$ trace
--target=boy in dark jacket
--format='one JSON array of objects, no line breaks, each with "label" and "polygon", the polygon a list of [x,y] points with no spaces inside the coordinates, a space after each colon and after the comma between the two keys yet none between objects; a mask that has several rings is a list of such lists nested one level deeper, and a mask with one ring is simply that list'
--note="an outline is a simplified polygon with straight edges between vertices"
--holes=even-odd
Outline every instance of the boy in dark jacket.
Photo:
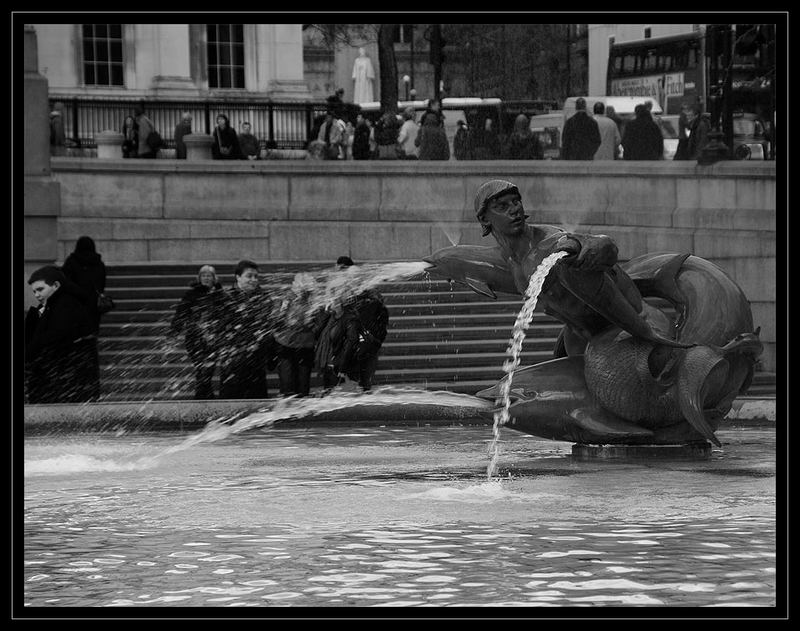
[{"label": "boy in dark jacket", "polygon": [[66,290],[68,282],[62,271],[53,265],[40,268],[32,273],[28,282],[39,305],[30,308],[25,319],[25,366],[27,397],[29,403],[82,402],[98,398],[99,383],[94,379],[93,348],[94,334],[89,316],[78,298]]}]

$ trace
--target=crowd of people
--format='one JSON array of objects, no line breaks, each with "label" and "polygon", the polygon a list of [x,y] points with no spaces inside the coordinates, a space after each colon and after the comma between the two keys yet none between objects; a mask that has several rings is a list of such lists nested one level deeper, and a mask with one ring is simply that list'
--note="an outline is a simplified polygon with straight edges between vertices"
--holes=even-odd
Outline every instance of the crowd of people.
[{"label": "crowd of people", "polygon": [[[399,113],[381,112],[374,118],[359,111],[359,107],[342,101],[343,89],[327,98],[327,112],[315,120],[306,146],[311,160],[450,160],[451,146],[445,128],[445,117],[440,100],[432,99],[421,115],[410,105]],[[561,135],[560,158],[566,160],[661,160],[664,153],[664,142],[661,130],[651,113],[652,102],[648,100],[635,108],[634,118],[625,124],[615,113],[613,107],[595,102],[592,115],[586,109],[586,98],[577,98],[575,107],[576,111],[565,123]],[[518,114],[510,131],[501,135],[496,128],[497,123],[492,117],[481,118],[473,113],[470,121],[458,120],[452,144],[452,157],[458,160],[539,160],[544,158],[543,148],[537,136],[530,128],[530,118],[524,113]],[[221,160],[259,160],[276,144],[266,141],[266,153],[250,122],[243,120],[237,133],[226,114],[218,113],[212,135],[211,158]],[[126,117],[121,130],[123,135],[122,153],[124,158],[154,158],[163,144],[151,119],[145,114],[143,104],[137,104],[134,113]],[[697,105],[685,104],[679,118],[679,144],[674,160],[696,160],[707,142],[711,127],[709,115],[702,113]],[[192,115],[185,111],[174,130],[175,158],[184,160],[187,155],[184,137],[192,132]],[[51,116],[51,142],[57,144],[63,133],[62,114],[54,111]]]},{"label": "crowd of people", "polygon": [[[315,368],[326,395],[336,386],[351,381],[364,391],[371,389],[381,347],[386,337],[389,317],[382,295],[376,289],[344,290],[322,306],[312,301],[315,292],[324,290],[310,273],[298,272],[283,291],[267,291],[262,287],[259,266],[251,260],[242,260],[235,266],[233,286],[223,288],[212,265],[203,265],[175,307],[168,329],[167,348],[183,347],[193,367],[194,399],[268,399],[267,375],[271,371],[277,372],[279,396],[309,396]],[[25,391],[28,404],[94,402],[100,399],[100,371],[98,343],[101,314],[98,310],[98,296],[105,291],[106,268],[90,237],[81,237],[62,267],[48,265],[35,270],[27,279],[38,305],[30,308],[25,317]],[[353,260],[344,255],[336,261],[335,275],[354,266]],[[219,387],[215,389],[215,376],[218,372]]]},{"label": "crowd of people", "polygon": [[[623,125],[610,105],[607,109],[602,102],[594,103],[592,117],[586,110],[586,99],[578,98],[575,103],[575,113],[566,121],[562,133],[561,158],[567,160],[660,160],[664,158],[664,138],[659,126],[652,116],[652,101],[648,100],[634,107],[634,118]],[[711,129],[710,116],[701,112],[698,105],[684,104],[679,117],[679,138],[674,160],[697,160],[709,140],[708,135]],[[624,130],[620,133],[621,126]]]},{"label": "crowd of people", "polygon": [[[268,399],[267,376],[269,371],[276,371],[280,396],[308,396],[311,390],[312,376],[315,369],[323,385],[323,394],[348,380],[356,382],[364,392],[371,389],[380,350],[387,333],[388,310],[379,291],[370,289],[344,295],[323,307],[315,306],[312,299],[319,288],[312,274],[305,272],[297,272],[286,291],[275,293],[265,291],[260,284],[260,272],[257,263],[242,259],[235,268],[233,286],[221,288],[213,266],[203,266],[176,308],[170,327],[170,335],[175,342],[180,336],[195,369],[195,399],[214,399],[213,376],[215,369],[219,369],[219,399]],[[337,260],[336,271],[343,271],[354,265],[352,259],[343,255]]]},{"label": "crowd of people", "polygon": [[[262,156],[261,140],[253,133],[251,123],[246,120],[242,122],[238,133],[230,124],[227,114],[219,113],[216,118],[216,123],[212,133],[212,158],[222,160],[259,160]],[[123,138],[122,145],[122,158],[155,158],[165,143],[152,120],[146,115],[143,103],[135,105],[134,112],[125,117],[121,130]],[[187,149],[184,137],[193,133],[192,123],[193,118],[190,112],[184,111],[173,133],[176,159],[187,159]],[[63,126],[59,127],[62,118],[54,113],[51,117],[51,145],[57,144],[59,128],[63,137]],[[264,142],[267,149],[274,143]]]}]

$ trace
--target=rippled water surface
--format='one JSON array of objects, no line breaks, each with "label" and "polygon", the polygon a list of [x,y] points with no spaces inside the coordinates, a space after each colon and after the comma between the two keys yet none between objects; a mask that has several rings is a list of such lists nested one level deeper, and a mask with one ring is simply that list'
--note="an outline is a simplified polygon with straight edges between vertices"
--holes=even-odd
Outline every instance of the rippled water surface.
[{"label": "rippled water surface", "polygon": [[542,440],[504,428],[500,436],[499,479],[487,480],[491,427],[294,428],[288,424],[172,452],[160,459],[158,454],[185,441],[186,435],[75,435],[59,438],[30,438],[25,443],[24,596],[27,607],[163,607],[174,606],[269,607],[525,606],[530,607],[643,606],[776,606],[775,431],[750,428],[716,432],[724,445],[707,460],[622,460],[582,461],[571,458],[571,444]]}]

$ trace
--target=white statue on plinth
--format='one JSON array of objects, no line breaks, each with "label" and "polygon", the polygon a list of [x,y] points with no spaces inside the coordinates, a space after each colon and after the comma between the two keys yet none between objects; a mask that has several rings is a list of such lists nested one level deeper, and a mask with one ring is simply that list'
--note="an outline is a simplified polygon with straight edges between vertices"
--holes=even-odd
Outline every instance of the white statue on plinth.
[{"label": "white statue on plinth", "polygon": [[355,60],[353,67],[353,72],[352,77],[354,81],[354,86],[353,103],[359,103],[374,102],[373,83],[375,76],[371,60],[366,54],[365,49],[362,47],[358,49],[359,55]]}]

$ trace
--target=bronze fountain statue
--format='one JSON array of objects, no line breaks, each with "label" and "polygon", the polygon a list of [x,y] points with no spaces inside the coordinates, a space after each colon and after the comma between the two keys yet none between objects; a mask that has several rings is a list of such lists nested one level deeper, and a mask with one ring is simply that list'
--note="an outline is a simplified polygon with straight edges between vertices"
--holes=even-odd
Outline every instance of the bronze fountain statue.
[{"label": "bronze fountain statue", "polygon": [[[485,236],[493,234],[497,246],[458,245],[441,249],[426,259],[428,273],[466,284],[475,291],[494,298],[498,292],[523,295],[533,274],[544,259],[555,251],[569,252],[549,271],[538,299],[546,311],[564,324],[554,350],[554,359],[513,371],[508,427],[544,438],[587,444],[639,445],[674,445],[711,442],[721,446],[714,433],[738,394],[745,393],[752,380],[756,361],[762,350],[758,329],[754,332],[750,305],[740,288],[719,267],[704,259],[685,253],[650,253],[619,263],[617,246],[609,236],[571,233],[554,226],[527,224],[519,190],[512,182],[492,179],[479,187],[475,199],[475,210]],[[478,393],[478,397],[496,400],[502,382]]]}]

